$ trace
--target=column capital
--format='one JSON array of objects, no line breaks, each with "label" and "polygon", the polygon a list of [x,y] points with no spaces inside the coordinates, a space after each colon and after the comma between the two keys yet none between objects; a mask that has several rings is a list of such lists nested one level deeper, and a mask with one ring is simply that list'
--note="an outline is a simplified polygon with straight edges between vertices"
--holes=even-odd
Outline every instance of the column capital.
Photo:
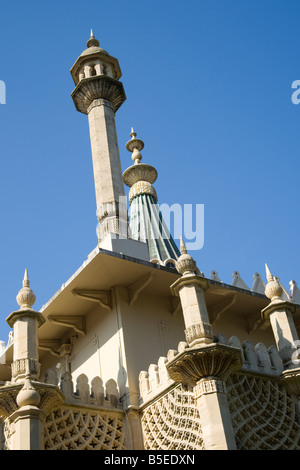
[{"label": "column capital", "polygon": [[297,368],[293,369],[288,369],[282,372],[280,379],[282,383],[290,394],[295,395],[299,400],[300,398],[300,368]]},{"label": "column capital", "polygon": [[179,295],[179,292],[182,287],[189,286],[189,285],[198,286],[203,290],[207,290],[210,286],[208,279],[205,278],[195,274],[189,274],[191,275],[186,275],[181,277],[170,286],[171,291],[172,295],[177,296]]},{"label": "column capital", "polygon": [[294,313],[295,313],[297,308],[296,304],[292,303],[293,302],[286,301],[279,299],[275,299],[270,302],[270,304],[261,311],[262,317],[265,320],[269,319],[270,315],[275,312],[284,311],[288,311],[293,314]]},{"label": "column capital", "polygon": [[10,327],[13,327],[16,321],[20,319],[31,318],[37,321],[38,327],[40,327],[46,321],[42,314],[39,312],[32,309],[22,309],[24,310],[20,310],[12,312],[6,319],[6,321]]},{"label": "column capital", "polygon": [[114,112],[116,112],[124,102],[126,100],[126,96],[122,82],[105,75],[98,75],[86,78],[81,80],[71,94],[73,100],[76,108],[80,112],[84,114],[88,114],[88,111],[93,101],[101,98],[112,103]]},{"label": "column capital", "polygon": [[186,349],[180,354],[166,364],[167,369],[172,380],[176,382],[196,384],[200,380],[204,378],[217,378],[221,380],[225,380],[229,374],[240,369],[243,363],[241,349],[218,343],[210,343],[197,348],[190,348]]}]

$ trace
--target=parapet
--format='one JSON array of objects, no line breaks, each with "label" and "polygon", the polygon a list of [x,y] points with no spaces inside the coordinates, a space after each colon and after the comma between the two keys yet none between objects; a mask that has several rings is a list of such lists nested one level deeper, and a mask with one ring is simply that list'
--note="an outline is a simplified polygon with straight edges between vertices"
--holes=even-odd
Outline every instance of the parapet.
[{"label": "parapet", "polygon": [[[116,382],[112,379],[108,380],[104,387],[102,379],[98,376],[92,379],[90,384],[87,376],[84,374],[78,375],[76,382],[76,386],[74,387],[72,376],[69,372],[65,372],[61,378],[60,387],[65,396],[66,403],[79,406],[92,406],[113,409],[117,409],[121,407],[119,391]],[[58,380],[56,370],[52,368],[46,371],[44,383],[49,383],[54,385],[58,385]]]},{"label": "parapet", "polygon": [[[248,372],[261,375],[279,377],[283,370],[283,366],[281,358],[278,351],[274,345],[267,348],[261,341],[254,346],[251,342],[247,340],[242,343],[235,335],[227,340],[224,335],[219,334],[214,338],[215,342],[228,345],[233,347],[238,348],[242,351],[243,365],[240,372]],[[157,364],[151,364],[147,371],[141,371],[139,375],[140,399],[140,404],[144,405],[158,396],[163,393],[175,383],[170,377],[166,367],[166,363],[171,360],[177,355],[185,350],[189,345],[183,341],[178,344],[177,350],[169,350],[166,357],[160,357]]]}]

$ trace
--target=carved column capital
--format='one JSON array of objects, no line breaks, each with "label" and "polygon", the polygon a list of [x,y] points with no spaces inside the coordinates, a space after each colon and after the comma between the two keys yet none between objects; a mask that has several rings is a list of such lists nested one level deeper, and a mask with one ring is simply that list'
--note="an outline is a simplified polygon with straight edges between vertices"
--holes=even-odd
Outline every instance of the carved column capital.
[{"label": "carved column capital", "polygon": [[290,369],[283,371],[281,376],[280,378],[282,383],[288,392],[290,394],[294,395],[299,398],[300,398],[300,368],[295,368],[297,369]]},{"label": "carved column capital", "polygon": [[71,95],[73,99],[76,109],[82,113],[87,114],[93,101],[101,99],[108,101],[112,104],[114,112],[116,112],[126,99],[125,91],[121,82],[115,79],[105,75],[96,75],[98,76],[89,77],[81,80],[73,91]]},{"label": "carved column capital", "polygon": [[212,327],[210,323],[203,323],[205,322],[201,323],[194,324],[185,329],[185,333],[186,339],[188,344],[192,347],[194,342],[195,342],[196,340],[198,345],[198,340],[209,343],[212,342],[213,338],[213,332]]},{"label": "carved column capital", "polygon": [[212,378],[204,378],[199,381],[194,387],[194,391],[195,399],[197,399],[203,395],[205,395],[213,393],[222,393],[226,394],[226,386],[224,382],[224,381],[218,379]]},{"label": "carved column capital", "polygon": [[220,380],[225,380],[228,375],[234,371],[239,370],[243,363],[241,351],[237,348],[217,343],[211,343],[195,349],[191,348],[187,349],[166,364],[167,369],[172,380],[176,382],[196,384],[200,379],[207,378],[217,378]]}]

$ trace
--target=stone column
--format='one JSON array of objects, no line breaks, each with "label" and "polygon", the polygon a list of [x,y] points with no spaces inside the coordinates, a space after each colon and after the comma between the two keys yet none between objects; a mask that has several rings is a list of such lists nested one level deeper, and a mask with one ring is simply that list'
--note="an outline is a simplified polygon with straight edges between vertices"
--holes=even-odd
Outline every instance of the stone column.
[{"label": "stone column", "polygon": [[295,351],[297,345],[297,341],[299,341],[293,318],[293,314],[296,310],[296,305],[291,302],[281,300],[281,298],[283,291],[281,286],[272,275],[267,265],[266,267],[267,278],[268,282],[265,289],[265,294],[271,301],[269,305],[262,310],[262,316],[265,320],[269,320],[271,324],[277,348],[281,356],[283,363],[286,368],[294,368],[296,364],[293,364],[293,354]]},{"label": "stone column", "polygon": [[272,328],[277,348],[283,361],[284,369],[281,376],[281,380],[288,392],[294,399],[298,409],[298,414],[300,417],[300,388],[299,345],[299,339],[294,322],[293,315],[297,309],[294,303],[282,300],[281,297],[283,292],[282,288],[270,271],[266,264],[266,276],[268,282],[265,289],[265,294],[271,301],[269,305],[262,311],[262,318],[269,320]]},{"label": "stone column", "polygon": [[124,203],[125,195],[119,151],[115,120],[115,116],[112,103],[105,99],[95,99],[88,109],[88,116],[93,164],[97,210],[97,215],[100,226],[100,232],[97,237],[102,240],[107,232],[119,234],[119,216],[122,211],[120,204]]},{"label": "stone column", "polygon": [[12,413],[9,417],[10,423],[13,423],[14,431],[12,438],[12,450],[41,450],[43,446],[42,434],[44,413],[38,406],[40,399],[40,394],[31,383],[38,378],[39,374],[37,328],[43,324],[45,320],[39,312],[33,310],[32,307],[35,301],[35,296],[30,288],[29,277],[26,269],[22,287],[17,297],[17,301],[20,306],[20,310],[14,312],[7,318],[7,322],[14,330],[13,360],[12,367],[12,382],[18,385],[23,384],[16,397],[16,402],[19,408]]},{"label": "stone column", "polygon": [[172,294],[180,297],[185,325],[185,333],[187,341],[190,347],[195,347],[200,344],[213,342],[213,333],[208,314],[206,304],[204,292],[209,286],[208,280],[203,277],[196,275],[197,268],[196,263],[191,256],[187,254],[187,250],[181,238],[181,255],[177,261],[176,266],[177,271],[182,275],[171,287]]},{"label": "stone column", "polygon": [[[87,42],[87,48],[79,57],[71,69],[71,73],[76,86],[72,93],[72,97],[77,110],[82,113],[88,115],[94,174],[97,210],[98,226],[97,232],[100,243],[109,232],[127,238],[128,224],[127,209],[118,144],[115,119],[115,113],[127,98],[122,84],[119,80],[122,74],[118,61],[99,46],[99,41],[92,35]],[[93,73],[89,70],[92,64],[94,68]],[[84,70],[84,78],[82,78],[82,70]]]},{"label": "stone column", "polygon": [[166,364],[170,376],[174,381],[192,385],[200,417],[204,448],[208,450],[236,450],[236,445],[227,398],[225,382],[229,374],[241,368],[242,364],[242,357],[240,349],[214,342],[213,332],[206,306],[204,292],[209,286],[208,281],[204,278],[195,274],[197,269],[196,264],[192,257],[188,255],[183,242],[181,240],[181,254],[175,266],[182,277],[171,286],[171,293],[180,297],[186,329],[185,330],[186,337],[189,347]]}]

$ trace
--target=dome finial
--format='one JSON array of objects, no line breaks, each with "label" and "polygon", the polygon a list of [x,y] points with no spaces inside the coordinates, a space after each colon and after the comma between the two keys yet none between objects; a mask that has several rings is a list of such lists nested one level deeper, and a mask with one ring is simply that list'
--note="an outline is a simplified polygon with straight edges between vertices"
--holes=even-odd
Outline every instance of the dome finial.
[{"label": "dome finial", "polygon": [[99,41],[96,39],[95,39],[92,28],[91,27],[90,38],[87,42],[86,44],[88,48],[91,47],[96,46],[94,47],[99,47]]},{"label": "dome finial", "polygon": [[181,254],[187,254],[187,251],[186,246],[183,240],[182,235],[180,238],[180,250]]},{"label": "dome finial", "polygon": [[144,142],[141,140],[136,138],[137,134],[134,130],[132,126],[130,136],[131,136],[131,140],[127,142],[126,147],[128,151],[132,152],[132,160],[133,160],[135,164],[137,164],[141,162],[142,156],[140,152],[144,147]]},{"label": "dome finial", "polygon": [[22,285],[23,285],[22,289],[19,292],[17,296],[17,302],[19,305],[21,310],[22,309],[31,309],[34,303],[35,303],[36,297],[32,290],[30,288],[30,284],[27,267],[25,270],[24,277]]},{"label": "dome finial", "polygon": [[191,275],[195,275],[195,270],[196,272],[197,266],[195,260],[187,253],[187,249],[183,240],[182,235],[180,238],[180,249],[181,255],[176,262],[175,266],[176,266],[177,271],[181,274],[187,276]]},{"label": "dome finial", "polygon": [[276,299],[277,300],[281,298],[283,291],[282,287],[280,285],[276,280],[272,274],[267,264],[265,264],[266,272],[266,277],[268,282],[265,288],[265,295],[272,301]]}]

